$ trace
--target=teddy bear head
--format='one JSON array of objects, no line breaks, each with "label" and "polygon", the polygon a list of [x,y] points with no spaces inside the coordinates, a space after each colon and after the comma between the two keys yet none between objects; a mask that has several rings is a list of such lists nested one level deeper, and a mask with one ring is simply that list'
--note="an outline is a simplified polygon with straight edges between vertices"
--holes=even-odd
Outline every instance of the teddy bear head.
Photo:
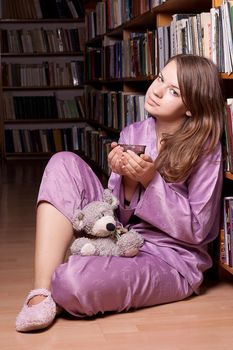
[{"label": "teddy bear head", "polygon": [[116,220],[114,215],[114,211],[119,204],[117,198],[113,196],[111,190],[105,189],[103,193],[103,201],[94,201],[89,203],[82,209],[77,210],[75,217],[73,221],[73,226],[76,231],[79,232],[81,231],[89,235],[99,237],[106,237],[111,235],[115,231],[116,225]]}]

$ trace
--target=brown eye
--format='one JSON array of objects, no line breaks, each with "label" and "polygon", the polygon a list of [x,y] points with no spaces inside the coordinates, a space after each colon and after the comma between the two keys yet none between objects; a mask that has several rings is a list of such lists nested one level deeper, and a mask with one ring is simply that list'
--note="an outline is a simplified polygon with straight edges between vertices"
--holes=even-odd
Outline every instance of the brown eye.
[{"label": "brown eye", "polygon": [[177,92],[173,89],[170,89],[171,94],[174,96],[179,96]]}]

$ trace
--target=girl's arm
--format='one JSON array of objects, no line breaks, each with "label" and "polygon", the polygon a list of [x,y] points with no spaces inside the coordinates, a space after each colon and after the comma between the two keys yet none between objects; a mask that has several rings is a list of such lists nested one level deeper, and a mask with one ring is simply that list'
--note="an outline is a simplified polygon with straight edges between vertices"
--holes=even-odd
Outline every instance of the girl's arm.
[{"label": "girl's arm", "polygon": [[203,242],[212,228],[217,229],[214,225],[218,225],[216,218],[219,218],[221,191],[222,189],[222,173],[221,146],[219,145],[213,153],[202,157],[187,181],[187,193],[184,189],[184,184],[180,183],[166,183],[158,172],[146,188],[144,195],[139,202],[135,212],[138,217],[151,224],[168,235],[178,240],[191,244],[199,244]]}]

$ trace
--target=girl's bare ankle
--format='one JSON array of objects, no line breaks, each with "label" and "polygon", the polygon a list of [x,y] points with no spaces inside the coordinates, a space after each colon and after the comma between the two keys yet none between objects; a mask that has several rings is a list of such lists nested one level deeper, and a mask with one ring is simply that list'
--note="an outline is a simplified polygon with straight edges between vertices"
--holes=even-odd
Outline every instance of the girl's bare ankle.
[{"label": "girl's bare ankle", "polygon": [[46,296],[41,295],[37,295],[33,297],[29,300],[28,305],[30,307],[37,304],[41,302],[48,297]]}]

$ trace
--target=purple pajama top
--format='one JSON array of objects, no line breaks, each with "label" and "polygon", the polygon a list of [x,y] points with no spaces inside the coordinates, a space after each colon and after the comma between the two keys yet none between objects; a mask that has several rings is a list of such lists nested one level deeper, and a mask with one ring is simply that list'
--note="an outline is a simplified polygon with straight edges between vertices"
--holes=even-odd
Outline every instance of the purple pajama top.
[{"label": "purple pajama top", "polygon": [[[141,250],[146,249],[147,252],[157,256],[165,261],[187,279],[192,289],[197,293],[203,278],[203,272],[213,264],[208,252],[208,243],[214,240],[219,232],[220,204],[222,185],[222,162],[221,147],[220,142],[215,150],[207,156],[203,156],[198,162],[188,178],[184,181],[176,183],[167,183],[158,172],[145,190],[143,190],[138,201],[139,194],[135,193],[128,211],[120,205],[119,218],[125,225],[129,219],[129,224],[144,235],[145,243]],[[151,117],[143,121],[132,124],[124,129],[121,133],[119,142],[122,143],[147,145],[145,152],[153,159],[157,157],[156,120]],[[123,203],[122,182],[122,176],[112,173],[109,180],[109,186]],[[130,215],[132,219],[132,224],[130,224]]]}]

